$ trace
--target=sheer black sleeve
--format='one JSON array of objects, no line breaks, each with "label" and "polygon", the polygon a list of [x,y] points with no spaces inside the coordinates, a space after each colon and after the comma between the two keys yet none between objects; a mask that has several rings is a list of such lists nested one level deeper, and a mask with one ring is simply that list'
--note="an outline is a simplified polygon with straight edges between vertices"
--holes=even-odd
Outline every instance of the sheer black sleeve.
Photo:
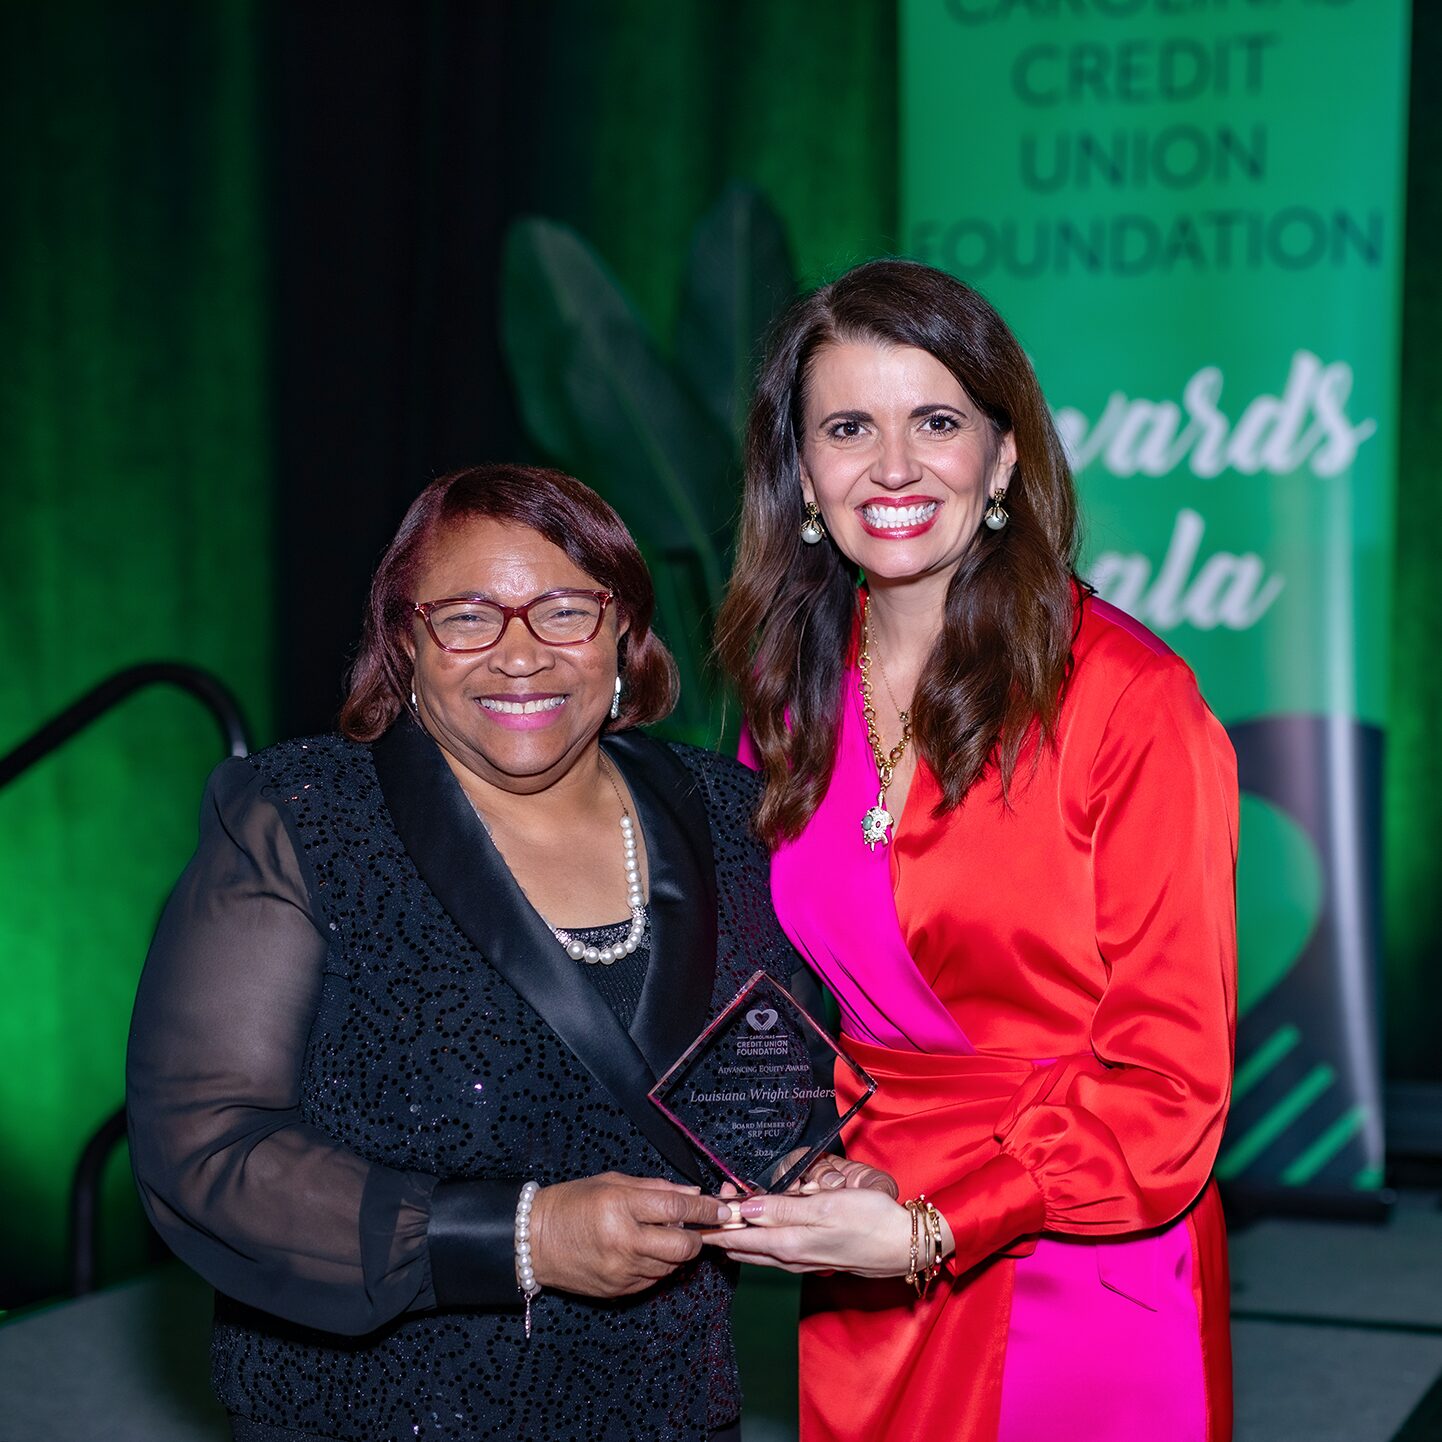
[{"label": "sheer black sleeve", "polygon": [[171,1249],[222,1292],[291,1321],[337,1333],[364,1334],[401,1313],[447,1302],[512,1305],[516,1298],[510,1246],[510,1217],[519,1183],[451,1182],[369,1163],[303,1120],[298,1106],[301,1066],[328,955],[328,933],[284,819],[248,762],[232,759],[214,773],[202,804],[199,847],[166,906],[141,978],[126,1064],[130,1143],[136,1177],[150,1218]]}]

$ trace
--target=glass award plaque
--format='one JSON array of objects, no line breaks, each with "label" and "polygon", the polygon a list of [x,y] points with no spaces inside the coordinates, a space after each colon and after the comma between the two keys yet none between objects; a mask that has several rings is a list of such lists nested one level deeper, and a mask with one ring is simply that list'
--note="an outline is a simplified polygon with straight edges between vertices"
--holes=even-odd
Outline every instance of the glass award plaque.
[{"label": "glass award plaque", "polygon": [[[821,1155],[876,1089],[876,1084],[778,982],[759,970],[652,1088],[648,1097],[744,1195],[783,1190]],[[837,1109],[833,1077],[815,1075],[810,1048],[818,1042],[854,1074],[862,1093],[853,1105],[820,1135],[806,1140],[814,1104]]]}]

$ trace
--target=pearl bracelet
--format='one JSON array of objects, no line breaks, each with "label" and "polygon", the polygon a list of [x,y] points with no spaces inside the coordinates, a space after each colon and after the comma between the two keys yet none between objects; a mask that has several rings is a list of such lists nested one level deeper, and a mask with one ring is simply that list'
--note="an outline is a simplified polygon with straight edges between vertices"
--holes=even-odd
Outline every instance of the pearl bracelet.
[{"label": "pearl bracelet", "polygon": [[525,1336],[529,1340],[532,1328],[532,1301],[543,1290],[537,1282],[532,1261],[530,1241],[530,1218],[533,1205],[540,1188],[536,1180],[528,1180],[522,1188],[517,1203],[514,1228],[515,1266],[518,1289],[525,1298]]}]

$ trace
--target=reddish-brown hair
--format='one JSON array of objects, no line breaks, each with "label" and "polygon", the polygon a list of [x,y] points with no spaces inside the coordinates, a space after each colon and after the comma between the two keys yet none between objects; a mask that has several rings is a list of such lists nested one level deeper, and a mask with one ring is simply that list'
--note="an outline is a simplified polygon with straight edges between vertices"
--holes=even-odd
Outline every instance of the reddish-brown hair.
[{"label": "reddish-brown hair", "polygon": [[414,500],[372,578],[359,653],[350,672],[348,694],[340,714],[340,731],[355,741],[370,742],[384,733],[407,706],[413,668],[406,642],[413,634],[415,580],[435,539],[478,517],[531,529],[556,546],[601,587],[612,592],[618,619],[628,626],[619,651],[623,687],[620,713],[605,729],[618,730],[659,721],[672,710],[677,694],[677,671],[669,651],[650,629],[655,596],[646,564],[621,518],[599,495],[575,479],[558,471],[514,464],[497,464],[463,469],[435,480]]},{"label": "reddish-brown hair", "polygon": [[1075,612],[1076,499],[1068,463],[1031,365],[1012,333],[984,297],[947,274],[914,262],[881,259],[858,267],[796,303],[780,320],[770,340],[747,425],[745,492],[736,561],[717,625],[717,656],[740,693],[745,717],[767,779],[756,827],[772,846],[800,831],[820,804],[835,764],[843,677],[856,610],[856,569],[831,541],[803,545],[799,447],[809,369],[820,347],[848,341],[920,348],[944,364],[988,419],[996,437],[1012,432],[1018,457],[1005,494],[1010,521],[1000,532],[981,528],[949,584],[942,631],[923,669],[912,707],[917,748],[941,783],[943,811],[955,807],[994,762],[1005,792],[1029,736],[1051,742],[1070,664]]}]

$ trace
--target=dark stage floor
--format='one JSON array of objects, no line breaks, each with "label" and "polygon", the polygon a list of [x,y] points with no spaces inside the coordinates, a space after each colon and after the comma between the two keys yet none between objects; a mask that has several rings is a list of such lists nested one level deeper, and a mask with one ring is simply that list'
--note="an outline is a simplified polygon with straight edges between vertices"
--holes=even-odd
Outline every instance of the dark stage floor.
[{"label": "dark stage floor", "polygon": [[[1237,1442],[1442,1442],[1442,1212],[1436,1192],[1404,1192],[1387,1225],[1295,1220],[1265,1220],[1233,1235],[1234,1335],[1237,1378]],[[225,1442],[229,1432],[208,1391],[206,1349],[210,1301],[207,1289],[176,1265],[89,1297],[20,1315],[0,1329],[0,1442]],[[794,1286],[787,1280],[754,1273],[744,1286],[738,1319],[747,1387],[746,1442],[783,1442],[794,1437]]]}]

